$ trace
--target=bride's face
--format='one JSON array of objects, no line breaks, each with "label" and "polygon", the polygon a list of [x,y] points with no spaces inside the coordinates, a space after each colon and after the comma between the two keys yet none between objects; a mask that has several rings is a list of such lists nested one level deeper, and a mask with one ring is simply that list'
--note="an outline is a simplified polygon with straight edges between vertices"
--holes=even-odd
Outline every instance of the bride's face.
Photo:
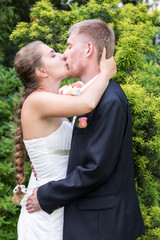
[{"label": "bride's face", "polygon": [[48,77],[55,79],[60,79],[62,80],[68,76],[68,69],[66,63],[63,59],[62,54],[58,53],[56,53],[53,49],[48,46],[44,44],[40,45],[40,50],[42,53],[42,59],[41,57],[42,62],[42,66],[45,70],[47,73]]}]

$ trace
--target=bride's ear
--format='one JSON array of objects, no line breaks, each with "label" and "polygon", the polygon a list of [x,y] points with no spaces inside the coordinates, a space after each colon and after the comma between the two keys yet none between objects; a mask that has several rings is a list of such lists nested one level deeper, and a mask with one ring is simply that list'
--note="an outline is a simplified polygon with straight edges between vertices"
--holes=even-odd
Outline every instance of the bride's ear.
[{"label": "bride's ear", "polygon": [[35,69],[35,73],[38,77],[43,78],[48,76],[47,72],[46,71],[43,67],[39,67]]}]

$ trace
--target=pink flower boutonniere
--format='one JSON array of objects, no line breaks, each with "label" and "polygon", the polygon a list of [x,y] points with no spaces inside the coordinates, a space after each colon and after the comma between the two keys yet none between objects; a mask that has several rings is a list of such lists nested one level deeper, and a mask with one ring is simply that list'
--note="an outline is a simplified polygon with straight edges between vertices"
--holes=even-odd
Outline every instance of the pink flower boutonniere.
[{"label": "pink flower boutonniere", "polygon": [[84,85],[83,82],[79,81],[77,82],[76,82],[72,84],[66,85],[60,88],[59,90],[59,94],[62,95],[66,95],[75,96],[80,94],[79,91],[80,88]]},{"label": "pink flower boutonniere", "polygon": [[76,127],[81,128],[86,128],[88,126],[87,119],[88,121],[87,117],[82,117],[78,119],[76,119],[75,123]]}]

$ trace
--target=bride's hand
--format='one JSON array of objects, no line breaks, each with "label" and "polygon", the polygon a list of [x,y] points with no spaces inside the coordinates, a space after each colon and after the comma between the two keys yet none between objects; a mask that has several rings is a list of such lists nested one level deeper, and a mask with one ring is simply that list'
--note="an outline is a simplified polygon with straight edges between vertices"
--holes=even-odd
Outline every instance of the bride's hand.
[{"label": "bride's hand", "polygon": [[107,59],[106,58],[106,48],[104,48],[102,54],[100,61],[100,73],[101,73],[105,74],[111,78],[115,75],[117,71],[116,67],[116,63],[115,63],[113,55],[111,58]]}]

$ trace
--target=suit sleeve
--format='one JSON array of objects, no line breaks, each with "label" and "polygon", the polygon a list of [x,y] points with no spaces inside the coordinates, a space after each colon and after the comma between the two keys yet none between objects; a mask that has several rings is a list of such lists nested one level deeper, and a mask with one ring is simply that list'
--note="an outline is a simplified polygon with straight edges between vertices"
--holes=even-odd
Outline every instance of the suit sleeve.
[{"label": "suit sleeve", "polygon": [[109,100],[104,102],[98,107],[99,115],[97,122],[94,127],[89,138],[89,142],[86,151],[85,160],[83,165],[79,166],[64,179],[57,181],[52,181],[44,185],[39,187],[37,194],[39,202],[43,210],[49,213],[53,212],[54,210],[71,202],[77,199],[90,192],[95,190],[105,183],[110,176],[114,170],[119,155],[122,142],[123,136],[125,130],[126,114],[120,100]]}]

